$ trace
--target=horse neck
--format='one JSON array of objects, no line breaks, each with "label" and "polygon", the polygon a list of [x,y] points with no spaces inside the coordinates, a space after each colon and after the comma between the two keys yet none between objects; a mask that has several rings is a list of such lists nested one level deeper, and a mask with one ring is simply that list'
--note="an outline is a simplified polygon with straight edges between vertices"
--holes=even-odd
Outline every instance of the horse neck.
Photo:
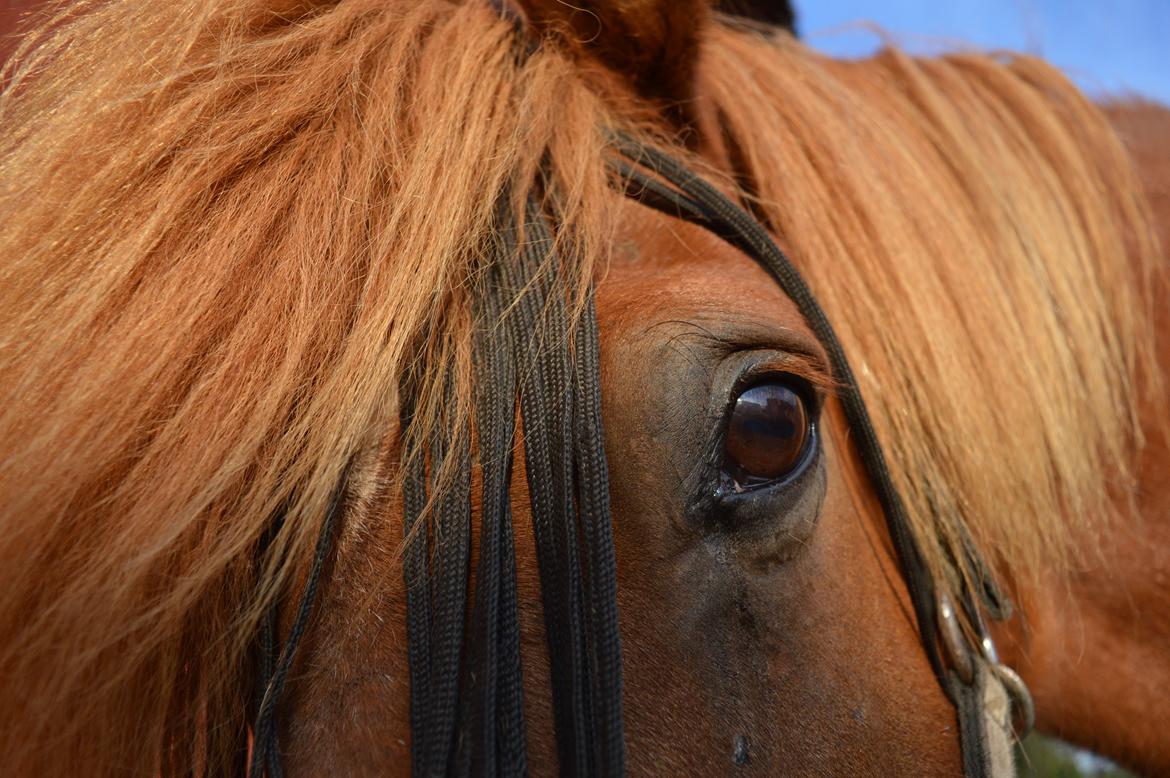
[{"label": "horse neck", "polygon": [[[1138,518],[1108,525],[1106,532],[1094,533],[1070,525],[1069,531],[1087,535],[1072,541],[1087,551],[1083,565],[1075,572],[1018,592],[1023,617],[1005,628],[1001,641],[1010,660],[1020,667],[1036,698],[1039,728],[1153,774],[1170,773],[1170,740],[1165,739],[1165,722],[1170,716],[1170,521],[1170,440],[1163,428],[1149,429],[1139,472]],[[1151,207],[1165,258],[1170,262],[1170,110],[1149,103],[1108,106],[1107,113],[1135,158]],[[1165,283],[1155,291],[1156,329],[1161,370],[1170,378],[1170,294]],[[1153,427],[1165,415],[1166,398],[1149,398],[1142,417]]]}]

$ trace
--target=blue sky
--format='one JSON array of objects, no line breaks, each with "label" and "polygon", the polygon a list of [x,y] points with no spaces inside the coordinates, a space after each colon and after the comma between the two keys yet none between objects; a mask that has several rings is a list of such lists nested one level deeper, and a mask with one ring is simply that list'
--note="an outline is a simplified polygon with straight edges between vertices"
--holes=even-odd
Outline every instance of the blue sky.
[{"label": "blue sky", "polygon": [[800,34],[813,46],[836,56],[862,56],[880,47],[880,36],[857,23],[874,22],[907,49],[918,52],[933,52],[956,46],[1009,49],[1039,54],[1063,69],[1091,95],[1135,93],[1170,104],[1170,0],[795,0]]}]

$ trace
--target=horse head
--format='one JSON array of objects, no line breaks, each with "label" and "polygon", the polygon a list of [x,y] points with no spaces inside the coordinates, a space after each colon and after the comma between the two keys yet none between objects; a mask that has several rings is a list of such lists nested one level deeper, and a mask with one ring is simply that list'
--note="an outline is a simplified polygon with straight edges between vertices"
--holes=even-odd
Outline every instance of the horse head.
[{"label": "horse head", "polygon": [[[1159,630],[1136,616],[1168,596],[1115,571],[1120,559],[1149,566],[1165,555],[1130,529],[1165,503],[1165,391],[1154,332],[1164,273],[1134,163],[1104,115],[1043,62],[968,54],[919,60],[892,49],[864,62],[828,61],[793,38],[785,5],[699,2],[191,2],[182,9],[111,5],[50,19],[20,52],[5,99],[4,192],[3,349],[6,527],[2,552],[0,741],[14,769],[217,773],[242,769],[358,775],[414,771],[687,774],[993,774],[1005,768],[1007,738],[1032,686],[1040,724],[1154,770],[1170,759],[1155,733],[1095,711],[1106,696],[1124,710],[1162,705],[1141,678],[1170,679]],[[1094,685],[1072,655],[1118,658],[1119,672]],[[972,754],[970,728],[999,728],[996,748]]]}]

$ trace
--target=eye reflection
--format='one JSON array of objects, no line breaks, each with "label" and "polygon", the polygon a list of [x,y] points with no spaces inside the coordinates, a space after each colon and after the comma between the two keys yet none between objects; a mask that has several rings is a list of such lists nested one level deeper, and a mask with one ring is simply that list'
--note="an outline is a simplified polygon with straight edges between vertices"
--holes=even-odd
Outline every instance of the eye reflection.
[{"label": "eye reflection", "polygon": [[725,440],[723,473],[726,486],[738,493],[783,480],[799,468],[804,460],[805,449],[811,436],[811,419],[804,399],[792,386],[779,378],[749,387],[741,392],[730,415]]}]

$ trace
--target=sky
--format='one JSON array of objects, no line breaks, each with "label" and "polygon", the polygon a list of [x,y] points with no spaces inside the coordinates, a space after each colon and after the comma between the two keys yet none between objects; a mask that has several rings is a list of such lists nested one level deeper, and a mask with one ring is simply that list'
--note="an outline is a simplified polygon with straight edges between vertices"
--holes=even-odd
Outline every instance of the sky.
[{"label": "sky", "polygon": [[875,23],[901,45],[912,52],[927,53],[957,47],[1016,50],[1040,55],[1061,68],[1089,95],[1138,94],[1170,105],[1170,0],[794,0],[798,13],[798,30],[807,43],[831,55],[848,57],[869,55],[881,45],[881,36],[863,23]]}]

